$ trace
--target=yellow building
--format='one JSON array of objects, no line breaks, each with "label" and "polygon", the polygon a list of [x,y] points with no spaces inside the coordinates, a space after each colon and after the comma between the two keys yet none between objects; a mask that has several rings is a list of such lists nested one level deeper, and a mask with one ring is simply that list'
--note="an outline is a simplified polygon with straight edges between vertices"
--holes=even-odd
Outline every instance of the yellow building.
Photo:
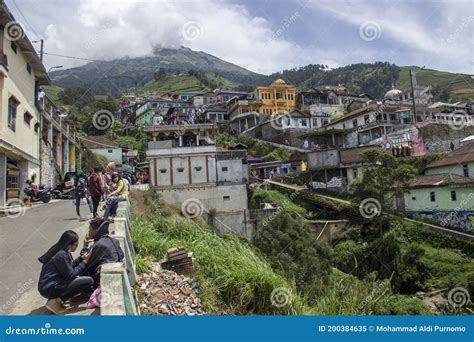
[{"label": "yellow building", "polygon": [[256,99],[261,101],[262,105],[259,109],[259,113],[274,115],[282,111],[293,111],[296,107],[296,87],[287,83],[282,79],[278,79],[269,86],[260,86],[255,89]]}]

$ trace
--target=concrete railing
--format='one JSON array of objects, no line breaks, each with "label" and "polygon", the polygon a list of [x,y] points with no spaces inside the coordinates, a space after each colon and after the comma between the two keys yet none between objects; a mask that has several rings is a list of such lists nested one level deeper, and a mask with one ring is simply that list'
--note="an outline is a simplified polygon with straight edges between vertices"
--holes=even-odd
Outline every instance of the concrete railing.
[{"label": "concrete railing", "polygon": [[133,257],[135,253],[130,233],[130,201],[125,202],[120,202],[117,212],[117,216],[109,227],[110,236],[118,240],[125,256],[123,262],[119,263],[109,263],[102,265],[100,278],[101,286],[101,300],[100,315],[138,315],[133,293],[132,287],[136,282],[136,277],[135,266],[133,262]]}]

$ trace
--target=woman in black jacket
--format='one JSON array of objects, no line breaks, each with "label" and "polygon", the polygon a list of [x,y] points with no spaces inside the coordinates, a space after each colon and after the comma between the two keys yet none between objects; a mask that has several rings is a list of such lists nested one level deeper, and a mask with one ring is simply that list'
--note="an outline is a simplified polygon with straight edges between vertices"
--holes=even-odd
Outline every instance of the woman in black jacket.
[{"label": "woman in black jacket", "polygon": [[92,289],[93,279],[87,276],[78,276],[86,268],[86,264],[91,255],[90,251],[74,260],[71,253],[77,249],[79,237],[77,233],[71,230],[67,230],[62,235],[58,242],[47,251],[39,260],[43,264],[38,285],[38,289],[41,295],[47,299],[46,308],[54,314],[62,314],[65,310],[64,302],[75,295],[88,292]]}]

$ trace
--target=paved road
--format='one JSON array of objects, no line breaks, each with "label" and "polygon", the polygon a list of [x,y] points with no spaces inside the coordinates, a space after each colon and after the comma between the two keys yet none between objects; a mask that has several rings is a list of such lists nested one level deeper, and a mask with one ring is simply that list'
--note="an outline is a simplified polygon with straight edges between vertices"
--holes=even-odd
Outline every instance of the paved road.
[{"label": "paved road", "polygon": [[[43,314],[40,308],[45,303],[45,299],[41,298],[36,290],[41,266],[37,258],[56,242],[64,231],[69,229],[77,231],[82,240],[86,230],[86,224],[77,220],[75,209],[70,200],[54,200],[47,204],[38,204],[26,210],[23,215],[16,218],[0,217],[0,314]],[[86,213],[84,205],[81,209]]]}]

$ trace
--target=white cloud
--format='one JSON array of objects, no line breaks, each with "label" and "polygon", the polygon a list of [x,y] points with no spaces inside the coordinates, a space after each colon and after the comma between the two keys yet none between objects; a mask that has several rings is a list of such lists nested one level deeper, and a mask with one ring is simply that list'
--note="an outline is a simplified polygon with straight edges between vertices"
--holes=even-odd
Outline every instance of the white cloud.
[{"label": "white cloud", "polygon": [[[243,6],[234,5],[217,0],[183,1],[174,1],[162,0],[150,1],[130,0],[126,1],[106,0],[80,0],[73,15],[57,16],[52,12],[49,17],[52,22],[46,27],[44,34],[46,51],[92,59],[109,59],[151,55],[155,46],[170,47],[178,47],[183,45],[195,50],[201,50],[254,71],[264,73],[268,73],[313,62],[321,62],[315,60],[316,53],[310,53],[290,41],[276,36],[266,18],[251,16]],[[47,56],[46,63],[52,65],[74,66],[85,63],[80,61],[73,61]],[[183,31],[183,27],[191,22],[191,40]],[[335,61],[325,56],[326,64],[336,65]]]},{"label": "white cloud", "polygon": [[[472,73],[472,34],[474,26],[473,3],[469,0],[462,0],[431,2],[384,1],[379,2],[369,1],[338,1],[320,0],[311,2],[312,9],[321,10],[343,22],[353,25],[357,31],[362,24],[369,22],[376,22],[380,28],[381,38],[390,41],[391,56],[403,53],[408,50],[420,62],[428,67],[434,67],[445,70]],[[374,43],[372,49],[381,48]]]},{"label": "white cloud", "polygon": [[[80,0],[73,1],[51,0],[46,1],[28,0],[15,0],[37,33],[45,39],[45,48],[47,52],[93,59],[107,59],[151,55],[155,46],[176,47],[183,45],[195,50],[200,50],[257,72],[268,73],[312,63],[325,64],[331,67],[360,62],[387,61],[401,65],[416,64],[443,70],[463,72],[472,72],[473,39],[472,34],[474,19],[472,15],[470,0],[426,2],[398,1],[364,1],[294,0],[294,5],[283,3],[289,10],[287,18],[295,17],[287,28],[284,18],[279,22],[272,15],[270,7],[265,13],[266,18],[251,13],[243,6],[229,2],[234,0]],[[359,26],[368,21],[379,23],[382,37],[372,41],[358,40]],[[75,66],[86,63],[47,55],[44,60],[48,66],[56,65]],[[334,24],[327,33],[326,28],[318,26],[318,17],[334,18]],[[290,31],[299,36],[300,46],[290,39]],[[347,42],[347,34],[351,35],[351,26],[357,39]],[[318,41],[331,42],[329,47],[316,46]],[[26,25],[27,33],[35,39],[31,26]],[[313,20],[315,25],[302,25],[304,20]],[[16,8],[7,0],[10,8],[15,12]],[[23,22],[23,17],[16,15],[19,20]]]}]

